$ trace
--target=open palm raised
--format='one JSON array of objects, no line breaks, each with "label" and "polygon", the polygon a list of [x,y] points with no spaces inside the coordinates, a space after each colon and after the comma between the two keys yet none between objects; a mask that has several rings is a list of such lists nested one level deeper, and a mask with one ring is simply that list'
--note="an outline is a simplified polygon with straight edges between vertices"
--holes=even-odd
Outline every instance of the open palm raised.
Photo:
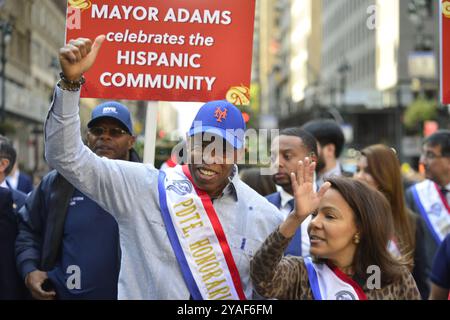
[{"label": "open palm raised", "polygon": [[291,182],[295,200],[295,216],[302,221],[310,214],[318,208],[320,200],[331,185],[329,182],[324,183],[317,193],[314,189],[314,174],[316,163],[311,161],[309,158],[305,158],[304,161],[299,161],[296,173],[291,173]]}]

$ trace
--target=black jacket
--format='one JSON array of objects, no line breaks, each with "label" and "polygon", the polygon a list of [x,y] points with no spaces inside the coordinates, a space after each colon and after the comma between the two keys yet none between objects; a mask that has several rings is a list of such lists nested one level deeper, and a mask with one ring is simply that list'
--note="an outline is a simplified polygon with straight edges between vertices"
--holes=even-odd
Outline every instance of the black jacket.
[{"label": "black jacket", "polygon": [[[24,279],[28,273],[37,269],[44,271],[48,271],[54,268],[55,264],[58,260],[63,236],[66,216],[69,203],[75,189],[65,178],[55,171],[52,171],[44,177],[40,184],[29,196],[24,206],[19,211],[19,234],[16,241],[16,258],[17,268]],[[141,162],[136,152],[132,149],[130,153],[130,161],[135,162]]]},{"label": "black jacket", "polygon": [[7,180],[6,183],[11,193],[13,204],[14,213],[17,214],[18,210],[24,205],[27,197],[27,194],[19,190],[13,189],[8,182]]},{"label": "black jacket", "polygon": [[14,245],[17,234],[17,224],[14,206],[18,206],[13,200],[12,190],[5,188],[0,188],[0,300],[7,299],[21,299],[25,298],[25,286],[19,275],[15,264]]},{"label": "black jacket", "polygon": [[429,296],[430,290],[429,278],[430,266],[427,261],[426,256],[426,249],[425,236],[426,230],[425,224],[422,218],[414,213],[410,213],[414,216],[416,224],[415,240],[414,261],[414,267],[412,271],[413,278],[415,279],[416,283],[421,295],[422,299],[427,300]]}]

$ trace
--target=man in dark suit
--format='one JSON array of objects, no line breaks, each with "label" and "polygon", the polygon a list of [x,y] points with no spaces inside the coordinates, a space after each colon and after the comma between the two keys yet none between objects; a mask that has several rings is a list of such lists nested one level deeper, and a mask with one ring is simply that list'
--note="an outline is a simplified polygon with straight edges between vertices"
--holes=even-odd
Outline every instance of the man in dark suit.
[{"label": "man in dark suit", "polygon": [[13,207],[15,214],[25,202],[26,196],[24,193],[17,190],[12,189],[6,180],[6,178],[11,172],[13,168],[16,161],[16,152],[12,144],[9,139],[1,135],[0,136],[0,187],[6,188],[11,190],[11,194],[13,202]]},{"label": "man in dark suit", "polygon": [[5,180],[6,176],[10,173],[16,160],[16,153],[9,139],[0,134],[0,300],[7,299],[21,299],[25,298],[25,289],[16,267],[15,260],[15,240],[18,232],[17,225],[17,218],[16,214],[20,207],[24,204],[26,195],[18,191],[10,189]]},{"label": "man in dark suit", "polygon": [[[307,132],[299,128],[288,128],[281,130],[280,135],[272,141],[271,154],[272,167],[275,173],[272,178],[276,184],[281,187],[281,190],[267,196],[268,201],[275,205],[283,213],[286,218],[294,208],[294,199],[291,185],[290,174],[296,171],[298,162],[308,156],[312,161],[317,161],[317,144],[315,138]],[[307,218],[297,231],[285,252],[287,254],[298,256],[309,256],[309,238],[307,232],[307,227],[311,218]]]},{"label": "man in dark suit", "polygon": [[12,197],[11,190],[0,187],[0,300],[23,299],[25,298],[25,288],[16,267],[15,260],[14,246],[17,233],[17,225],[16,218],[13,207],[14,203]]}]

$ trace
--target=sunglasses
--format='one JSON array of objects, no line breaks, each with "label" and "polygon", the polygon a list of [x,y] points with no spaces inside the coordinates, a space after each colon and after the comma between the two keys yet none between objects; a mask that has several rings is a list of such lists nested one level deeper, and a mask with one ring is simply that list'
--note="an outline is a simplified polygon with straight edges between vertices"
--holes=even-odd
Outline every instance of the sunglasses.
[{"label": "sunglasses", "polygon": [[107,132],[109,133],[109,136],[114,137],[120,137],[126,134],[130,134],[128,132],[120,128],[112,128],[96,127],[92,127],[88,129],[90,133],[95,136],[100,136]]}]

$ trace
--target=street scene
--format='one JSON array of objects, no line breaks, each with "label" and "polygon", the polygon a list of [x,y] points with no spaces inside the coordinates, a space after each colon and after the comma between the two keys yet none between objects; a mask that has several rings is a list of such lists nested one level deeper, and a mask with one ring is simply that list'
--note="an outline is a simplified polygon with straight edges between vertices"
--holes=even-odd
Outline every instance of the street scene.
[{"label": "street scene", "polygon": [[0,300],[258,300],[262,304],[196,306],[183,302],[175,312],[178,316],[259,315],[275,315],[270,300],[450,300],[450,59],[450,0],[433,0],[0,0],[0,257]]}]

